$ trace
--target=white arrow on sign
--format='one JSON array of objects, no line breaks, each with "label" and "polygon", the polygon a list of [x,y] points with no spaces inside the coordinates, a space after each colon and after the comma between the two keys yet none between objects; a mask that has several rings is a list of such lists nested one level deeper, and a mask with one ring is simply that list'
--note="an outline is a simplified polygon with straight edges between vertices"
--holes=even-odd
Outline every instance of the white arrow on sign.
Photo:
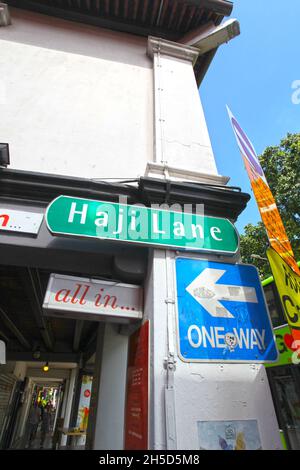
[{"label": "white arrow on sign", "polygon": [[258,303],[258,301],[255,288],[250,287],[229,285],[216,284],[219,279],[223,276],[226,271],[224,270],[210,268],[206,268],[200,275],[196,277],[188,287],[186,287],[186,291],[201,305],[205,308],[210,315],[214,317],[235,318],[219,301],[234,301],[250,303]]}]

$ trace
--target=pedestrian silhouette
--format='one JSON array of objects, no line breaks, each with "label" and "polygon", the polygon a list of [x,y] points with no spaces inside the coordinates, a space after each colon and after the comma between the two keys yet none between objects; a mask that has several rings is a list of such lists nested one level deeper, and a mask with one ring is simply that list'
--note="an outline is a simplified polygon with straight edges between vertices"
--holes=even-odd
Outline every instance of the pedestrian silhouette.
[{"label": "pedestrian silhouette", "polygon": [[43,448],[45,443],[46,435],[50,432],[51,416],[51,404],[48,402],[44,408],[41,420],[41,435],[40,448]]}]

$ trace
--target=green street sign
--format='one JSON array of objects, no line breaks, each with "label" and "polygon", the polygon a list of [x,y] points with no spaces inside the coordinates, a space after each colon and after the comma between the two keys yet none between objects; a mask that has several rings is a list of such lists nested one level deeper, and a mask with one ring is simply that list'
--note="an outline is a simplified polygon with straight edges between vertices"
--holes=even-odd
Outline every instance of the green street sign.
[{"label": "green street sign", "polygon": [[157,247],[222,253],[232,255],[238,251],[238,235],[232,223],[226,219],[204,216],[196,214],[149,208],[143,206],[122,204],[63,196],[59,196],[47,207],[46,220],[49,231],[56,235],[68,235],[82,237],[88,237],[149,245]]}]

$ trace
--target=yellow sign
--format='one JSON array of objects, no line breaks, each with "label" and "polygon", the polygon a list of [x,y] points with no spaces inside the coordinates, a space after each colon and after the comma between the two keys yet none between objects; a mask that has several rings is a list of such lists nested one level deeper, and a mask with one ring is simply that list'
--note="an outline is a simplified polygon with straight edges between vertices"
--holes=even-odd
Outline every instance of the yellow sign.
[{"label": "yellow sign", "polygon": [[292,331],[293,339],[300,339],[300,276],[293,271],[290,267],[272,248],[267,248],[267,255],[280,298],[288,323]]}]

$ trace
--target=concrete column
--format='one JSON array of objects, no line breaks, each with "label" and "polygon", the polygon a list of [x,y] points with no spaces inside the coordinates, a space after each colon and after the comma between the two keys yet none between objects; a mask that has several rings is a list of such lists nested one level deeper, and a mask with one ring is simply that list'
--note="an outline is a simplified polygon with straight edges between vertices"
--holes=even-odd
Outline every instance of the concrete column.
[{"label": "concrete column", "polygon": [[159,173],[159,166],[164,167],[168,172],[168,176],[175,175],[180,178],[199,180],[206,176],[206,180],[211,178],[211,182],[225,184],[223,179],[218,174],[197,86],[193,69],[193,65],[197,59],[199,52],[196,48],[156,38],[150,37],[148,41],[148,53],[153,59],[154,81],[154,99],[155,107],[154,111],[155,137],[154,164],[148,164],[149,173]]},{"label": "concrete column", "polygon": [[166,438],[166,428],[165,391],[167,384],[167,372],[165,367],[168,349],[168,307],[166,302],[167,298],[166,271],[165,251],[161,250],[154,250],[152,259],[149,259],[149,273],[145,285],[145,316],[150,322],[150,393],[149,416],[149,449],[162,450],[167,449]]},{"label": "concrete column", "polygon": [[53,425],[53,429],[55,429],[58,416],[61,402],[62,394],[62,390],[61,392],[62,387],[60,386],[59,385],[58,399],[57,397],[56,407],[56,411]]},{"label": "concrete column", "polygon": [[[66,405],[64,417],[64,423],[63,428],[68,428],[69,427],[71,412],[73,401],[74,390],[77,373],[78,369],[76,368],[71,370],[69,382],[68,393],[67,391]],[[63,435],[62,434],[61,442],[61,446],[65,446],[67,442],[67,436]]]},{"label": "concrete column", "polygon": [[63,399],[61,411],[60,416],[62,418],[64,418],[66,409],[68,393],[69,388],[69,384],[70,380],[68,379],[66,379],[64,387],[63,395]]},{"label": "concrete column", "polygon": [[100,450],[123,450],[124,440],[124,417],[127,367],[128,337],[119,333],[120,329],[118,325],[106,323],[105,327],[103,343],[102,362],[96,415],[95,418],[95,431],[94,436],[93,449]]}]

